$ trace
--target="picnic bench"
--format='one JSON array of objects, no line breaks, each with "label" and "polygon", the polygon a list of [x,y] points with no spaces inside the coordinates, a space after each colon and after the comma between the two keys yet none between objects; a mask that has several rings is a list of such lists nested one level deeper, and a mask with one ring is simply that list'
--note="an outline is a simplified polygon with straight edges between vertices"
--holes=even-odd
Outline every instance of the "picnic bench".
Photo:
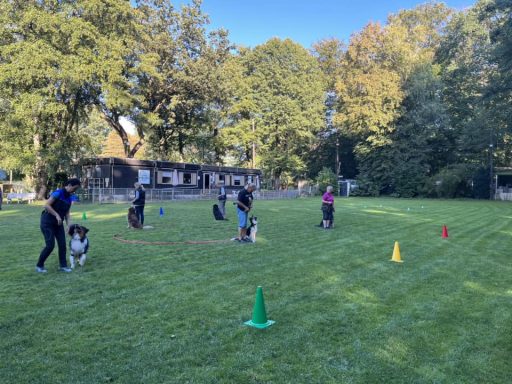
[{"label": "picnic bench", "polygon": [[7,194],[6,198],[7,200],[7,204],[11,203],[15,200],[19,203],[26,201],[31,204],[35,199],[36,197],[36,193],[14,193],[12,192]]}]

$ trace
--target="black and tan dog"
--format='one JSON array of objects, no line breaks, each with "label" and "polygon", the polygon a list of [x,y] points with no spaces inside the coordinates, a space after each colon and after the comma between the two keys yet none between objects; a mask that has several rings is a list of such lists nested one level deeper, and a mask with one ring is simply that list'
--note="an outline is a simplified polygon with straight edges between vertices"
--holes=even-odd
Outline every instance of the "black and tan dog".
[{"label": "black and tan dog", "polygon": [[75,263],[79,263],[80,266],[83,267],[87,258],[87,254],[89,247],[89,241],[87,235],[89,231],[87,228],[78,224],[73,224],[68,228],[68,233],[71,238],[69,243],[70,249],[70,255],[69,259],[71,268],[75,268]]}]

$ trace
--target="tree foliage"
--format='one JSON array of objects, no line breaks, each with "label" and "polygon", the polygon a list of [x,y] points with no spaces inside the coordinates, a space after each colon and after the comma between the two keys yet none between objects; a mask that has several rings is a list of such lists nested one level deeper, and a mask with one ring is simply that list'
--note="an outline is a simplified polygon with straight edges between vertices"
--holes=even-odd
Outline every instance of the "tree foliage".
[{"label": "tree foliage", "polygon": [[235,84],[231,89],[232,97],[227,116],[226,126],[222,131],[223,136],[227,139],[230,147],[239,150],[239,159],[248,163],[252,158],[252,144],[256,145],[258,154],[257,165],[261,166],[277,187],[281,184],[280,179],[287,175],[299,175],[305,172],[305,157],[315,139],[315,134],[323,127],[325,87],[324,78],[315,59],[304,48],[290,40],[271,39],[266,43],[251,50],[241,52],[240,56],[230,61],[227,70],[231,71]]},{"label": "tree foliage", "polygon": [[[44,2],[29,0],[25,1],[5,1],[1,3],[0,44],[0,89],[2,136],[0,141],[7,150],[6,161],[14,166],[24,168],[34,179],[39,196],[44,198],[49,180],[56,172],[67,170],[75,154],[82,144],[82,139],[78,131],[81,122],[87,119],[91,107],[99,96],[101,86],[117,74],[117,70],[122,64],[122,55],[118,51],[122,46],[114,32],[120,28],[120,19],[131,12],[129,4],[120,0],[54,1]],[[23,156],[12,155],[17,148],[23,152]]]},{"label": "tree foliage", "polygon": [[[290,40],[272,39],[254,48],[233,47],[226,30],[207,31],[209,22],[200,0],[192,0],[178,9],[170,0],[62,0],[56,1],[8,0],[0,2],[0,166],[27,174],[42,198],[56,179],[71,172],[71,165],[82,158],[102,154],[258,167],[276,189],[293,183],[296,178],[315,178],[326,167],[347,177],[357,176],[361,194],[405,196],[487,196],[490,192],[490,165],[509,166],[512,160],[512,104],[512,4],[506,0],[481,0],[469,9],[456,12],[439,3],[428,3],[390,15],[385,24],[371,23],[353,34],[348,44],[336,39],[322,39],[309,50]],[[135,123],[137,136],[131,137],[120,122],[126,117]]]}]

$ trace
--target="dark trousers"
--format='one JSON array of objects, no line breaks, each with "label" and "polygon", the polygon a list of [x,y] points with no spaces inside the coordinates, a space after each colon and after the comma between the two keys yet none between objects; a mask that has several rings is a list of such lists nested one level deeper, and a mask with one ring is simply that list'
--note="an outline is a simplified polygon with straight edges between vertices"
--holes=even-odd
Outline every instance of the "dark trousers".
[{"label": "dark trousers", "polygon": [[138,219],[142,226],[144,223],[144,206],[135,206],[136,216],[137,214]]},{"label": "dark trousers", "polygon": [[54,249],[56,240],[58,245],[59,261],[60,267],[67,267],[66,254],[66,240],[65,236],[64,225],[59,225],[42,220],[41,223],[40,228],[45,240],[45,248],[42,250],[37,263],[37,266],[43,268],[46,260]]},{"label": "dark trousers", "polygon": [[224,219],[225,217],[226,219],[226,211],[225,207],[226,203],[226,200],[219,200],[219,205],[218,203],[219,209]]}]

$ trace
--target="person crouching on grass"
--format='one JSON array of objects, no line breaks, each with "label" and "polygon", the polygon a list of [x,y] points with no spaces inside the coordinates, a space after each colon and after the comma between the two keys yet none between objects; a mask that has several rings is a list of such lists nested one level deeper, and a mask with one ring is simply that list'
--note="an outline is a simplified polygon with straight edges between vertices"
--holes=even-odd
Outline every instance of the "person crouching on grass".
[{"label": "person crouching on grass", "polygon": [[51,194],[44,207],[40,221],[40,228],[43,234],[45,241],[45,247],[41,252],[36,267],[36,272],[45,274],[48,270],[44,268],[44,263],[54,249],[55,243],[57,239],[60,269],[61,272],[70,272],[73,270],[67,266],[66,253],[66,245],[65,230],[63,224],[64,219],[68,227],[71,225],[70,218],[70,210],[73,200],[72,195],[80,186],[80,179],[73,178],[66,181],[63,188],[58,189]]},{"label": "person crouching on grass", "polygon": [[328,186],[326,191],[322,197],[322,208],[323,216],[323,225],[324,229],[332,228],[333,215],[334,211],[334,197],[332,194],[333,188],[332,186]]},{"label": "person crouching on grass", "polygon": [[238,194],[237,204],[238,224],[238,229],[239,237],[235,240],[239,241],[250,242],[252,241],[247,237],[247,231],[248,213],[252,207],[252,203],[253,197],[252,193],[255,189],[255,185],[252,183],[248,183]]}]

